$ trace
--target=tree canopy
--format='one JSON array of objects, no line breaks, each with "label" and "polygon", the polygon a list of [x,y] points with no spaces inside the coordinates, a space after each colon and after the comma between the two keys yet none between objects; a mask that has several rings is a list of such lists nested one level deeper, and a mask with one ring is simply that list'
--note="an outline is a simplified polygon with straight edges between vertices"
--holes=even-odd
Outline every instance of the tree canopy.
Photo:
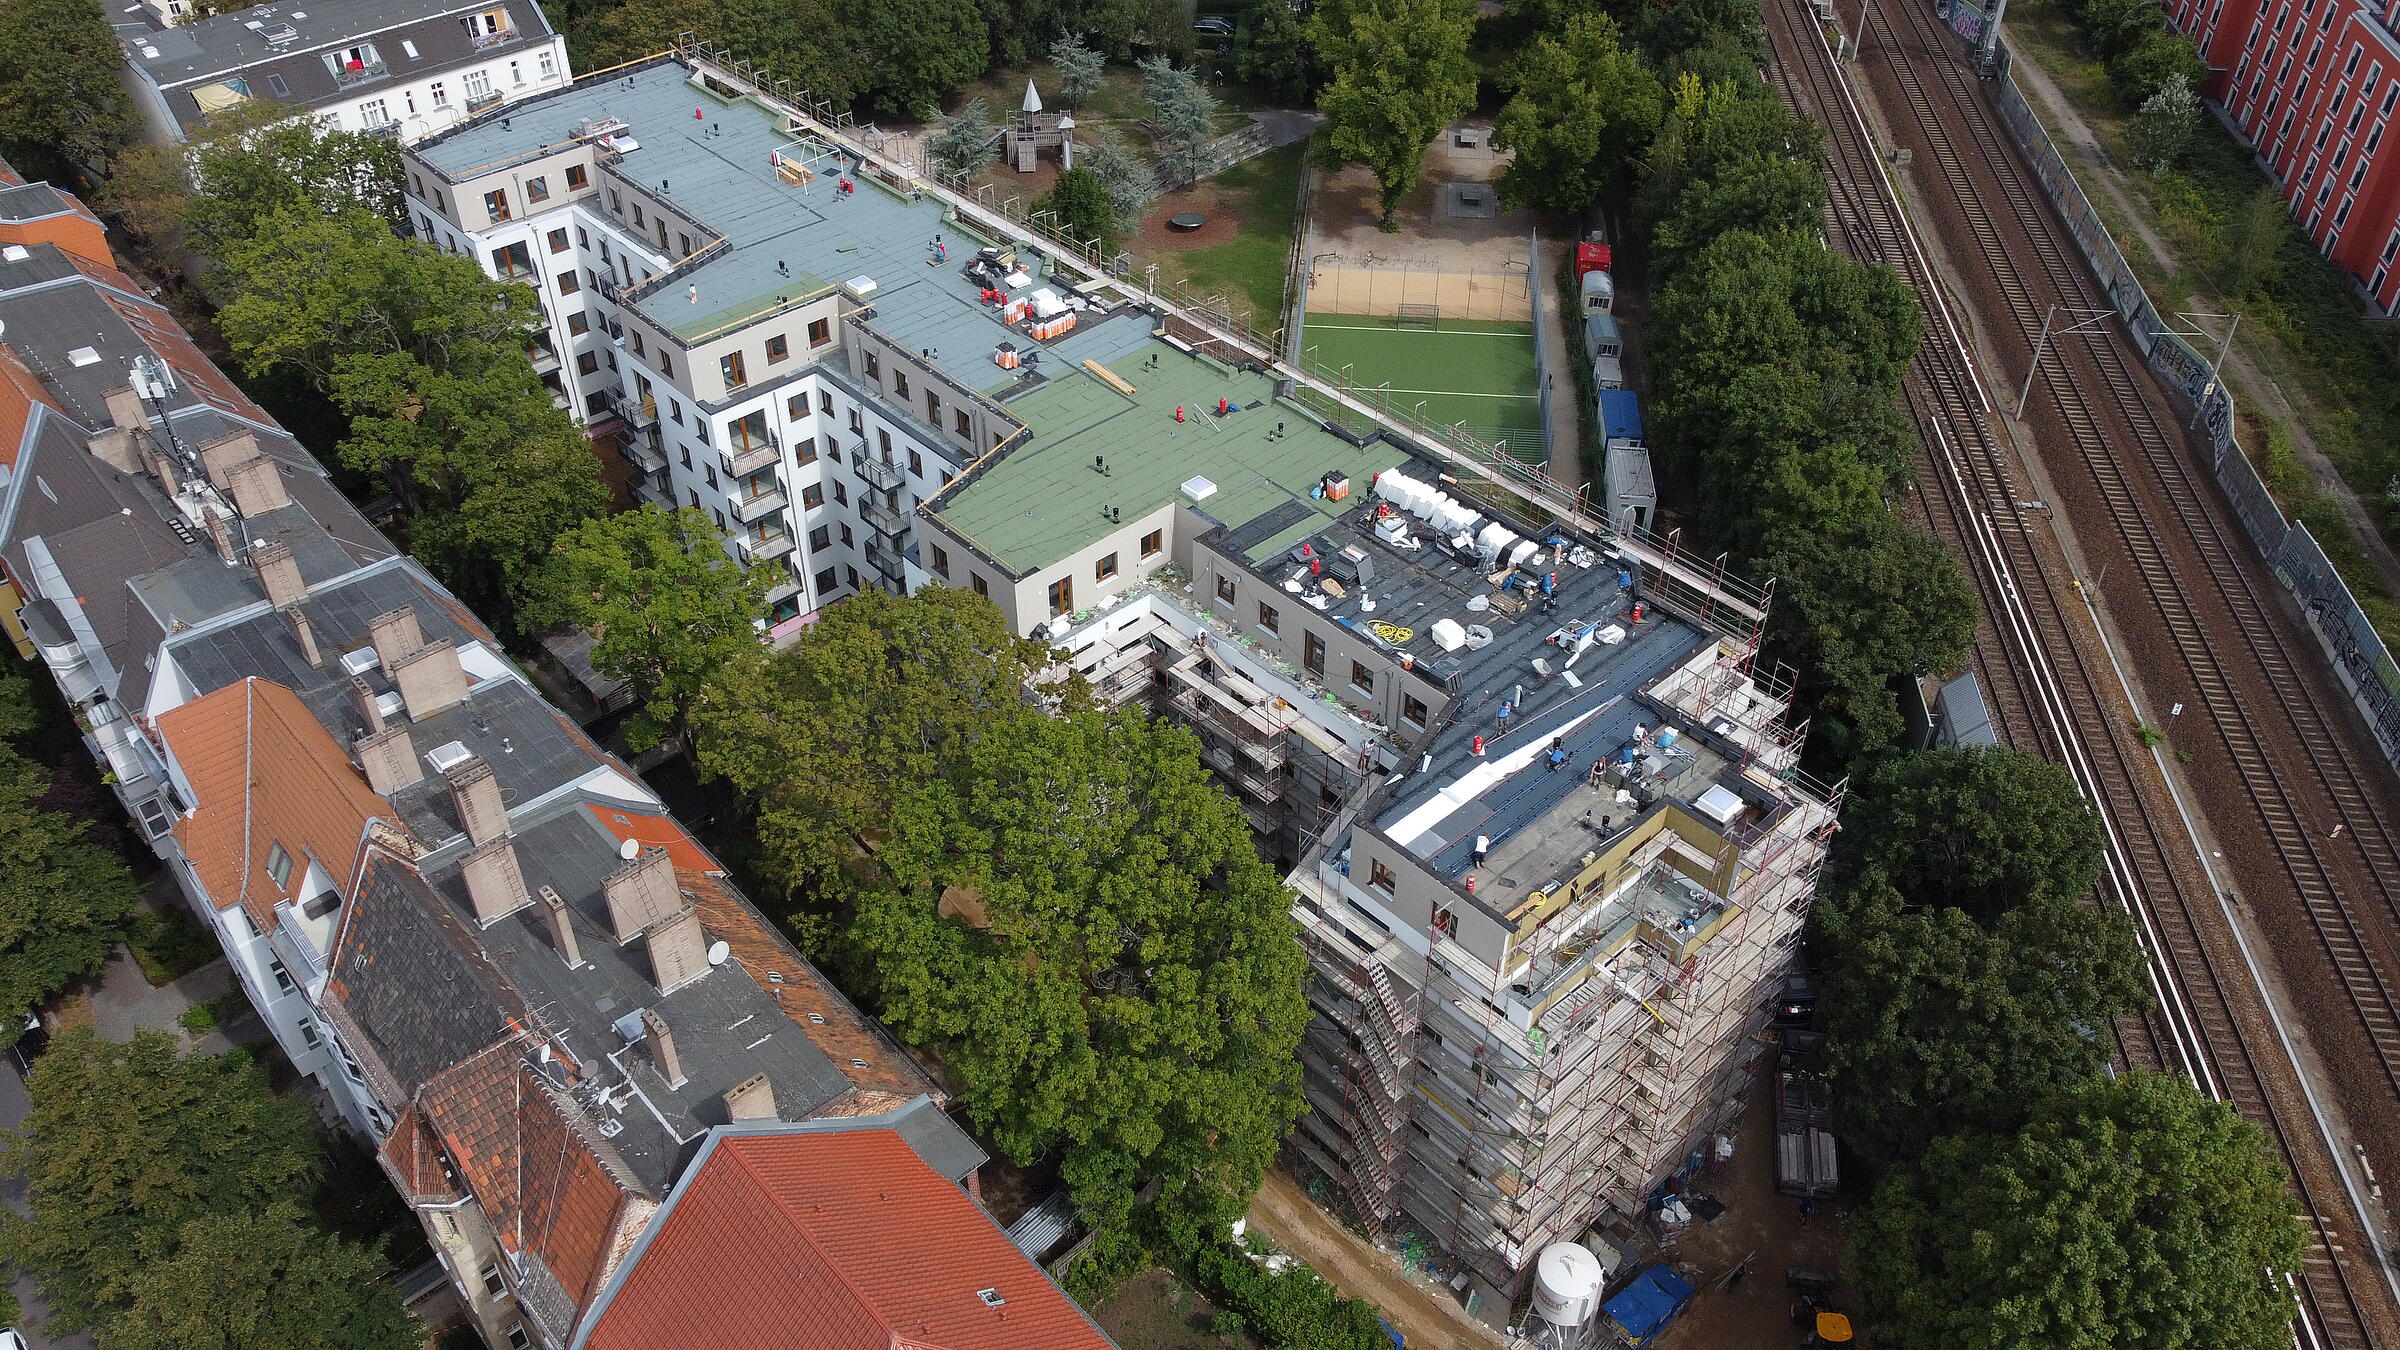
[{"label": "tree canopy", "polygon": [[1143,94],[1151,109],[1162,171],[1167,182],[1183,184],[1193,182],[1208,167],[1204,150],[1214,136],[1219,104],[1200,82],[1196,71],[1161,56],[1141,61]]},{"label": "tree canopy", "polygon": [[151,1266],[170,1257],[185,1223],[214,1216],[257,1212],[305,1187],[321,1162],[306,1102],[272,1093],[263,1074],[243,1051],[217,1056],[180,1054],[167,1034],[143,1029],[121,1045],[82,1027],[59,1033],[29,1078],[30,1111],[20,1131],[0,1144],[0,1164],[25,1173],[31,1217],[4,1219],[6,1259],[35,1276],[59,1330],[92,1326],[130,1305]]},{"label": "tree canopy", "polygon": [[[87,839],[84,823],[37,804],[50,786],[49,774],[11,749],[0,745],[0,1047],[16,1042],[26,1013],[78,977],[97,974],[120,939],[139,892],[138,882],[117,854]],[[0,676],[0,686],[23,686],[19,676]]]},{"label": "tree canopy", "polygon": [[1079,167],[1061,172],[1054,181],[1052,189],[1036,201],[1037,209],[1048,211],[1056,217],[1058,231],[1067,239],[1082,242],[1095,242],[1102,253],[1113,251],[1117,241],[1118,223],[1108,186],[1099,176],[1087,168]]},{"label": "tree canopy", "polygon": [[1515,90],[1497,118],[1492,144],[1515,155],[1497,181],[1501,199],[1510,209],[1527,204],[1572,216],[1595,203],[1628,157],[1650,142],[1664,113],[1664,90],[1640,56],[1623,44],[1617,22],[1605,12],[1576,12],[1566,19],[1562,32],[1539,34],[1509,67],[1508,78]]},{"label": "tree canopy", "polygon": [[188,1221],[177,1232],[172,1257],[146,1264],[132,1276],[128,1307],[108,1322],[106,1343],[114,1350],[419,1350],[425,1330],[407,1313],[380,1253],[316,1229],[286,1205],[259,1213],[217,1213]]},{"label": "tree canopy", "polygon": [[669,511],[648,504],[639,510],[586,521],[558,539],[552,564],[559,619],[597,634],[591,657],[597,670],[631,684],[637,710],[624,728],[628,747],[638,752],[685,733],[690,709],[712,682],[730,668],[760,657],[756,621],[774,579],[768,568],[743,566],[724,552],[722,531],[695,507]]},{"label": "tree canopy", "polygon": [[1884,1183],[1851,1230],[1856,1273],[1880,1338],[1918,1350],[2268,1350],[2290,1345],[2292,1302],[2283,1278],[2298,1267],[2302,1238],[2287,1180],[2262,1131],[2178,1079],[2138,1072],[2116,1079],[2098,1079],[2038,1103],[2022,1129],[2001,1136],[1970,1133],[1945,1137]]},{"label": "tree canopy", "polygon": [[118,74],[125,61],[105,7],[93,0],[0,0],[0,153],[28,177],[74,182],[94,172],[138,133],[137,120]]},{"label": "tree canopy", "polygon": [[1061,81],[1055,95],[1065,107],[1080,107],[1102,87],[1105,68],[1105,55],[1086,44],[1079,35],[1068,33],[1057,38],[1048,49],[1049,59],[1058,72]]},{"label": "tree canopy", "polygon": [[1836,867],[1843,875],[1877,872],[1912,903],[1953,905],[1985,925],[2033,900],[2079,903],[2098,880],[2104,850],[2100,823],[2063,767],[2038,757],[2002,748],[1934,749],[1887,763],[1862,782],[1846,809]]},{"label": "tree canopy", "polygon": [[913,1042],[939,1044],[977,1127],[1019,1164],[1057,1150],[1079,1210],[1100,1227],[1122,1227],[1144,1182],[1163,1182],[1162,1205],[1223,1220],[1239,1213],[1301,1108],[1295,1050],[1309,1014],[1299,986],[1305,962],[1288,917],[1289,896],[1258,854],[1242,814],[1205,773],[1191,732],[1130,713],[1051,716],[1030,710],[988,724],[965,750],[957,771],[904,793],[877,857],[889,879],[861,896],[852,935],[892,1025]]},{"label": "tree canopy", "polygon": [[355,210],[389,223],[401,219],[401,175],[398,143],[387,137],[348,131],[296,114],[289,105],[256,98],[220,110],[190,129],[180,145],[134,145],[115,157],[97,203],[154,240],[171,241],[180,232],[182,244],[215,261],[234,245],[258,236],[270,219],[282,213],[336,217]]},{"label": "tree canopy", "polygon": [[1323,155],[1329,163],[1358,162],[1378,177],[1384,225],[1391,229],[1395,211],[1418,182],[1426,149],[1437,135],[1475,104],[1478,72],[1468,50],[1476,19],[1474,0],[1319,0],[1310,29],[1319,60],[1332,81],[1319,94]]}]

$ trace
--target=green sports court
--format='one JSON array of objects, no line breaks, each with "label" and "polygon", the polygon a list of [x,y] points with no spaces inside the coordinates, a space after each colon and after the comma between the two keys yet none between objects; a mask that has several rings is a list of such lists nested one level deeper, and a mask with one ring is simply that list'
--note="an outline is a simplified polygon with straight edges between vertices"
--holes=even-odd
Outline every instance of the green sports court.
[{"label": "green sports court", "polygon": [[1444,426],[1463,422],[1470,433],[1490,444],[1504,443],[1512,455],[1539,464],[1547,455],[1538,387],[1536,338],[1531,323],[1443,318],[1421,312],[1431,306],[1407,306],[1419,312],[1403,316],[1315,313],[1306,317],[1301,348],[1306,364],[1327,377],[1340,378],[1363,393],[1386,385],[1390,410]]}]

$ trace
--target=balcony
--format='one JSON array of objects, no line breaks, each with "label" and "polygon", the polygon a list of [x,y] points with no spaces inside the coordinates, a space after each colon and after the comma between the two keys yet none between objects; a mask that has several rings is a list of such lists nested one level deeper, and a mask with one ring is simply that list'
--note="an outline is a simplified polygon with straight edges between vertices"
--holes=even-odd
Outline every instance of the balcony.
[{"label": "balcony", "polygon": [[386,120],[367,127],[365,134],[390,140],[397,141],[401,138],[401,123],[396,120]]},{"label": "balcony", "polygon": [[518,39],[520,35],[513,25],[495,32],[483,32],[469,33],[471,46],[476,51],[486,50]]},{"label": "balcony", "polygon": [[747,525],[767,518],[774,513],[781,511],[788,503],[787,495],[778,488],[744,498],[738,498],[731,501],[731,511],[734,518]]},{"label": "balcony", "polygon": [[466,107],[470,116],[496,106],[503,100],[503,93],[498,90],[492,90],[478,95],[470,95],[466,101]]},{"label": "balcony", "polygon": [[550,347],[537,345],[528,350],[528,356],[537,374],[547,374],[559,370],[562,363],[557,352]]},{"label": "balcony", "polygon": [[573,398],[565,390],[557,388],[549,388],[550,401],[553,407],[561,411],[570,411],[573,406]]},{"label": "balcony", "polygon": [[881,535],[895,538],[907,532],[913,524],[912,513],[900,511],[886,504],[880,497],[862,494],[859,501],[859,512],[862,520],[870,529]]},{"label": "balcony", "polygon": [[903,477],[898,467],[866,454],[862,443],[856,457],[860,474],[871,485],[882,490],[893,490],[902,485]]},{"label": "balcony", "polygon": [[785,556],[793,550],[795,541],[790,533],[778,526],[759,534],[739,536],[735,540],[739,553],[745,562],[758,563]]},{"label": "balcony", "polygon": [[729,449],[722,457],[723,469],[733,477],[743,478],[775,466],[781,461],[779,439],[771,432],[767,432],[763,441],[751,440],[749,448],[737,453]]},{"label": "balcony", "polygon": [[864,550],[867,559],[873,569],[896,584],[905,585],[905,566],[899,555],[890,549],[869,541]]},{"label": "balcony", "polygon": [[610,406],[628,425],[637,428],[655,428],[658,420],[655,398],[649,397],[636,398],[618,389],[612,389],[605,392]]},{"label": "balcony", "polygon": [[624,435],[617,440],[620,450],[628,460],[647,473],[665,469],[668,462],[662,448],[653,435]]},{"label": "balcony", "polygon": [[333,67],[332,76],[339,87],[350,87],[386,77],[389,73],[388,65],[380,60],[368,62],[355,62]]}]

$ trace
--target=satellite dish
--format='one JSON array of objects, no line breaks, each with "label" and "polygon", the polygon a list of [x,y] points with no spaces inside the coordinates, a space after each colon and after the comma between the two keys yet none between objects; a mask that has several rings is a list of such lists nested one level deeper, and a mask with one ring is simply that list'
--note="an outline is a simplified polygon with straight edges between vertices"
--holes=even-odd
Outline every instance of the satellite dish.
[{"label": "satellite dish", "polygon": [[629,838],[622,841],[619,851],[620,857],[627,861],[635,860],[640,856],[641,846],[637,839]]},{"label": "satellite dish", "polygon": [[730,945],[724,940],[713,941],[708,950],[708,961],[713,966],[723,965],[730,957]]}]

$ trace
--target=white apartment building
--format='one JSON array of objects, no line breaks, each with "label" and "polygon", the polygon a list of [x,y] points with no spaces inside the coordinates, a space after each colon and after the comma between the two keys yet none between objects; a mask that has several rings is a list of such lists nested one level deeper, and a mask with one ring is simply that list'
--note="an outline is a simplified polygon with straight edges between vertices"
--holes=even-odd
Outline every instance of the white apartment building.
[{"label": "white apartment building", "polygon": [[334,126],[413,140],[502,105],[560,88],[572,80],[565,43],[534,0],[301,0],[297,3],[265,4],[151,31],[119,33],[128,56],[131,86],[152,140],[171,144],[211,113],[238,103],[263,99],[311,111]]}]

